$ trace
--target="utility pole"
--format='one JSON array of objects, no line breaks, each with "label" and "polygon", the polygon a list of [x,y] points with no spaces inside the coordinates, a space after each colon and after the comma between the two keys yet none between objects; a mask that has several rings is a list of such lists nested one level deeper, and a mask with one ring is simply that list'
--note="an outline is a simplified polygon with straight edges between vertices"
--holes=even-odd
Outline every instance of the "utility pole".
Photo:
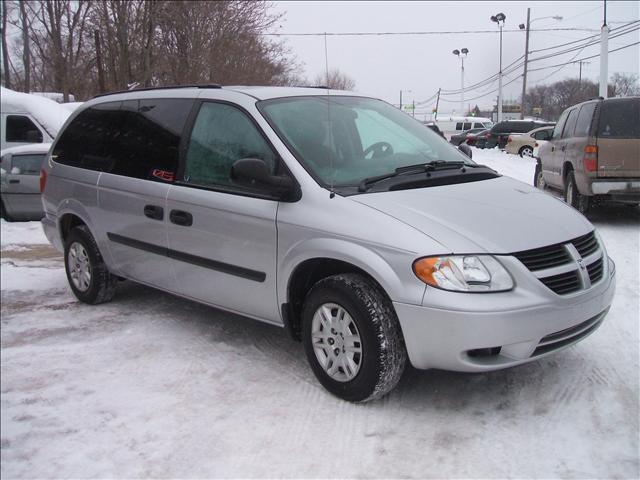
[{"label": "utility pole", "polygon": [[439,103],[441,88],[439,88],[437,96],[437,98],[435,110],[435,114],[434,121],[437,121],[437,117],[438,111]]},{"label": "utility pole", "polygon": [[500,41],[499,62],[499,77],[497,115],[497,120],[498,122],[502,121],[502,111],[503,97],[502,86],[503,82],[502,63],[503,51],[502,53],[503,35],[503,27],[506,19],[506,15],[502,12],[490,17],[492,22],[497,23],[499,28]]},{"label": "utility pole", "polygon": [[412,115],[415,119],[415,100],[413,100],[412,103]]},{"label": "utility pole", "polygon": [[399,105],[400,110],[402,110],[403,105],[402,94],[402,90],[400,90],[400,94]]},{"label": "utility pole", "polygon": [[100,36],[99,32],[96,28],[94,31],[94,37],[96,52],[96,60],[98,73],[98,77],[99,93],[105,93],[105,86],[103,65],[102,58]]},{"label": "utility pole", "polygon": [[603,98],[607,98],[608,92],[607,84],[608,80],[608,42],[609,30],[606,17],[606,0],[604,0],[604,19],[601,31],[601,41],[600,64],[600,73],[599,96]]},{"label": "utility pole", "polygon": [[592,62],[590,62],[582,60],[578,62],[579,64],[579,83],[578,87],[580,90],[581,86],[582,72],[582,68],[583,64],[588,65]]},{"label": "utility pole", "polygon": [[523,76],[522,92],[521,111],[520,118],[524,119],[525,114],[526,102],[526,89],[527,75],[528,63],[529,45],[530,23],[530,8],[527,8],[526,34],[524,63]]}]

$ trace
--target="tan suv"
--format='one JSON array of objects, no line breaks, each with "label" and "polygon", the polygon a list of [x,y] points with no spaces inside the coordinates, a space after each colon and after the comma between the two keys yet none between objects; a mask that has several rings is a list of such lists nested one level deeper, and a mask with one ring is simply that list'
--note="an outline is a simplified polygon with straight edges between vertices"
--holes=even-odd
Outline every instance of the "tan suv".
[{"label": "tan suv", "polygon": [[573,106],[564,111],[554,129],[551,140],[540,147],[539,158],[534,177],[534,185],[541,189],[551,188],[563,191],[566,202],[585,213],[594,202],[611,201],[640,205],[640,96],[626,98],[596,99]]}]

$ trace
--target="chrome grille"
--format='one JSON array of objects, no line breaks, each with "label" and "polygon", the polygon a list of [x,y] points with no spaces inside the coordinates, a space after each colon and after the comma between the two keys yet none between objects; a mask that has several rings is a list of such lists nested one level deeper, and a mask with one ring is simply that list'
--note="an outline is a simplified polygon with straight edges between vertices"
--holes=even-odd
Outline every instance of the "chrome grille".
[{"label": "chrome grille", "polygon": [[[604,274],[604,259],[594,230],[588,234],[566,242],[519,252],[512,254],[526,267],[546,286],[558,295],[566,295],[587,288],[601,280]],[[587,257],[590,262],[586,267],[584,261]],[[599,257],[596,261],[593,257]]]},{"label": "chrome grille", "polygon": [[588,234],[571,241],[571,242],[583,258],[593,253],[598,250],[598,243],[595,235],[595,231]]},{"label": "chrome grille", "polygon": [[540,281],[557,294],[562,295],[574,292],[581,289],[581,283],[577,271],[568,272],[543,278],[540,278]]},{"label": "chrome grille", "polygon": [[562,244],[549,246],[525,251],[514,254],[529,270],[534,271],[541,270],[569,263],[571,259]]},{"label": "chrome grille", "polygon": [[603,276],[604,265],[603,264],[603,258],[601,258],[587,266],[587,270],[592,284],[594,284],[601,280]]}]

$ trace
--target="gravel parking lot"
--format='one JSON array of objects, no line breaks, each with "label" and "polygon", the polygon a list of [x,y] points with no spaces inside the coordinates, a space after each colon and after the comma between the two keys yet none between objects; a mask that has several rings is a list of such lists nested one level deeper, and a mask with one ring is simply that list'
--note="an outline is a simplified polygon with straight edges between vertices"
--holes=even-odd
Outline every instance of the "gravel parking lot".
[{"label": "gravel parking lot", "polygon": [[[335,399],[318,384],[306,362],[301,344],[291,341],[281,329],[222,312],[129,282],[121,283],[114,302],[94,307],[78,303],[68,288],[61,257],[45,243],[37,223],[2,224],[1,415],[2,478],[113,477],[475,477],[639,478],[639,467],[639,208],[602,208],[592,217],[617,265],[618,287],[614,304],[603,326],[588,339],[562,352],[525,366],[487,374],[466,374],[408,369],[396,391],[377,402],[357,406]],[[529,183],[533,177],[533,161],[500,153],[475,150],[474,159]]]}]

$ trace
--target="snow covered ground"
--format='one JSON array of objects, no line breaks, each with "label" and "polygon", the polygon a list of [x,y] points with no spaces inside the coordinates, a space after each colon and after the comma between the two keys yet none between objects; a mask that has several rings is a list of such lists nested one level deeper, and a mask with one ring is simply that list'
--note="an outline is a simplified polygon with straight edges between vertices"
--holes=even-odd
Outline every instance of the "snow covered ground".
[{"label": "snow covered ground", "polygon": [[[281,329],[231,315],[128,282],[121,284],[115,301],[95,308],[78,303],[69,291],[60,256],[47,245],[38,223],[2,223],[1,414],[1,478],[102,477],[402,477],[639,478],[639,213],[637,208],[603,208],[592,217],[617,265],[618,289],[611,312],[598,332],[568,350],[525,366],[487,374],[466,374],[408,369],[398,388],[381,401],[355,406],[332,397],[316,381],[306,363],[301,345],[288,339]],[[474,150],[475,160],[531,184],[534,161],[493,151]]]}]

